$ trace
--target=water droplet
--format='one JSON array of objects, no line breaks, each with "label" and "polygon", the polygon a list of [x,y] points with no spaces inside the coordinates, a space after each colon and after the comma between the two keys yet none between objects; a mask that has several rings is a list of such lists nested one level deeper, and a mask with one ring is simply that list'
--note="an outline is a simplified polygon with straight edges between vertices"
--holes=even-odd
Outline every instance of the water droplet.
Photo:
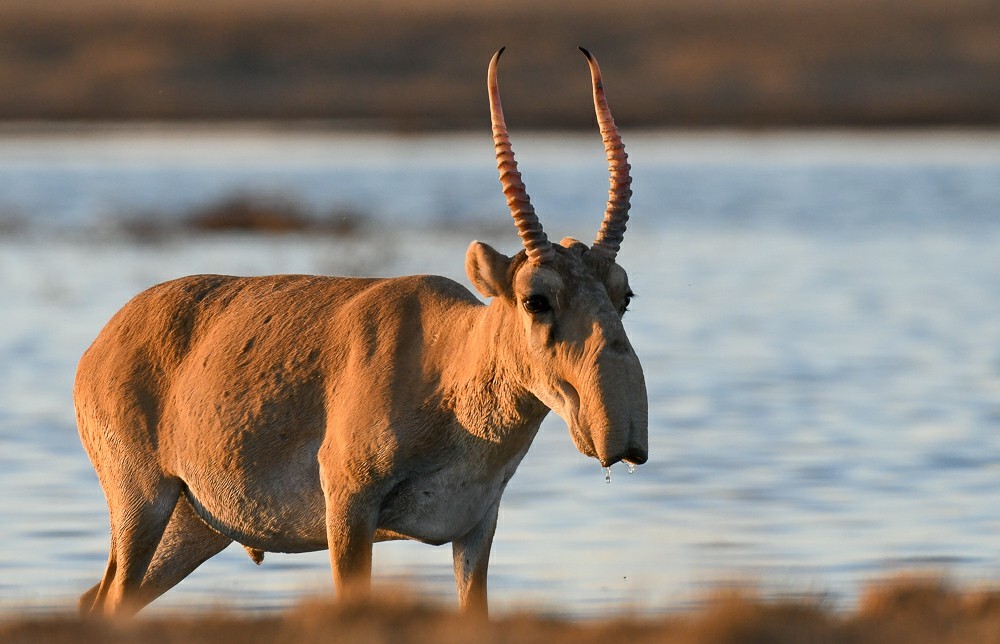
[{"label": "water droplet", "polygon": [[628,472],[630,475],[635,473],[636,469],[636,465],[632,463],[626,463]]},{"label": "water droplet", "polygon": [[610,467],[606,467],[605,469],[604,467],[605,475],[605,479],[606,483],[610,484],[611,482],[611,469]]}]

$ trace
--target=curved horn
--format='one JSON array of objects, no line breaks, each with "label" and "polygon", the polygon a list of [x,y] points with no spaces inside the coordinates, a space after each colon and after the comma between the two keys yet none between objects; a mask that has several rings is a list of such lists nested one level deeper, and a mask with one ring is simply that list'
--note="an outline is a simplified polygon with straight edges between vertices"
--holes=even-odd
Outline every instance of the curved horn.
[{"label": "curved horn", "polygon": [[554,256],[554,251],[534,211],[519,172],[510,143],[501,105],[497,81],[497,63],[505,48],[501,47],[495,54],[490,63],[488,73],[488,88],[490,101],[492,130],[501,185],[517,229],[530,261],[536,264],[550,261]]},{"label": "curved horn", "polygon": [[612,117],[606,101],[600,69],[596,60],[585,48],[579,47],[589,62],[592,79],[595,109],[609,165],[610,180],[609,198],[601,227],[592,248],[610,259],[614,260],[618,252],[625,233],[632,192],[630,187],[631,183],[630,167],[621,137]]}]

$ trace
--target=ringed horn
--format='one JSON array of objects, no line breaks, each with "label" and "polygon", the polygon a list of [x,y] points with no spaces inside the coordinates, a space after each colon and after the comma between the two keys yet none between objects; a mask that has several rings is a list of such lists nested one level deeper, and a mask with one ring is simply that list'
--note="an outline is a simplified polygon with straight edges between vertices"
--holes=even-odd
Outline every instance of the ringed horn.
[{"label": "ringed horn", "polygon": [[[630,207],[631,187],[630,167],[621,137],[608,107],[599,66],[593,55],[581,46],[580,51],[586,56],[591,71],[595,109],[609,165],[609,198],[601,227],[591,249],[612,260],[616,259],[624,235]],[[501,47],[492,58],[488,72],[488,82],[494,143],[501,184],[518,231],[530,261],[537,264],[550,261],[555,255],[552,247],[531,204],[515,160],[503,115],[497,80],[497,63],[505,48]]]},{"label": "ringed horn", "polygon": [[606,99],[600,69],[596,59],[584,47],[579,48],[587,58],[591,71],[595,109],[609,165],[610,180],[609,199],[601,227],[592,249],[613,260],[616,256],[624,236],[630,207],[631,185],[630,167],[621,137],[612,117]]}]

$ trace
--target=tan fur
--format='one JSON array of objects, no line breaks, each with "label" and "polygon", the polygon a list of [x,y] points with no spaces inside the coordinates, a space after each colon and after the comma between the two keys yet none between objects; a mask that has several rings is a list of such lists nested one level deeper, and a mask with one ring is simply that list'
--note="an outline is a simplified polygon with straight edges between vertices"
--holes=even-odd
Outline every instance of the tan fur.
[{"label": "tan fur", "polygon": [[[108,500],[112,542],[104,579],[81,597],[81,611],[132,614],[235,540],[259,563],[264,553],[329,550],[335,584],[342,595],[367,591],[373,542],[404,538],[435,544],[451,542],[461,607],[485,613],[487,566],[502,493],[550,408],[564,419],[579,450],[608,466],[621,460],[642,464],[647,454],[647,405],[642,370],[620,321],[629,292],[626,273],[610,258],[567,239],[546,262],[527,261],[524,251],[511,258],[475,241],[465,257],[469,279],[491,303],[485,305],[459,283],[436,276],[366,279],[287,275],[266,277],[192,276],[157,285],[133,298],[109,322],[80,360],[74,393],[79,432]],[[552,309],[534,314],[525,308],[531,296],[545,296]]]}]

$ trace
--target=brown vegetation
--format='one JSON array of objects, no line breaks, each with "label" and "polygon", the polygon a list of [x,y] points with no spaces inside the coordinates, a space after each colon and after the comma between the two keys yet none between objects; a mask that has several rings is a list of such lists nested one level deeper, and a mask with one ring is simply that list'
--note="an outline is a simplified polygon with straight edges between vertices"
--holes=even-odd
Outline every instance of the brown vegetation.
[{"label": "brown vegetation", "polygon": [[127,0],[8,0],[0,5],[0,119],[342,119],[398,128],[479,127],[485,122],[485,64],[497,46],[508,45],[503,92],[512,117],[520,126],[591,127],[586,71],[574,47],[583,44],[601,57],[618,122],[629,127],[685,124],[1000,124],[1000,4],[987,0],[836,0],[723,0],[719,2],[632,0],[613,2],[529,1],[383,0],[361,3],[274,0],[138,3]]},{"label": "brown vegetation", "polygon": [[63,617],[15,619],[0,623],[0,642],[15,644],[32,642],[68,643],[182,642],[186,644],[230,642],[252,643],[311,642],[441,642],[587,644],[666,642],[684,644],[802,643],[955,644],[973,642],[984,644],[1000,642],[1000,591],[957,592],[941,582],[912,579],[871,587],[854,612],[842,615],[813,600],[769,602],[742,592],[719,593],[694,612],[653,618],[624,617],[596,622],[573,622],[524,614],[501,617],[488,623],[446,610],[399,599],[362,604],[309,603],[277,616],[241,617],[224,614],[112,621]]},{"label": "brown vegetation", "polygon": [[[315,233],[340,237],[358,234],[364,225],[365,216],[361,213],[345,208],[322,214],[314,212],[291,199],[246,193],[236,193],[205,205],[180,218],[152,216],[148,214],[124,218],[117,223],[121,231],[134,241],[151,242],[192,234],[215,233],[245,233],[262,234]],[[0,233],[6,229],[0,221]]]}]

